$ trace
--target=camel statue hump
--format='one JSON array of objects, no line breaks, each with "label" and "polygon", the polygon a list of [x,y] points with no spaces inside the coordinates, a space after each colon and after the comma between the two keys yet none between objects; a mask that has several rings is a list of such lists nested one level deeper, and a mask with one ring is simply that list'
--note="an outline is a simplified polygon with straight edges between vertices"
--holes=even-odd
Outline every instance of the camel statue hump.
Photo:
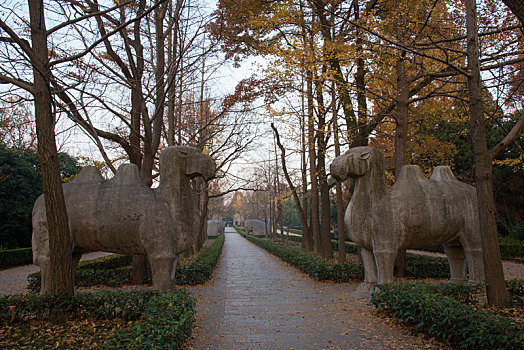
[{"label": "camel statue hump", "polygon": [[138,167],[134,164],[123,164],[119,166],[119,167],[117,172],[113,178],[112,181],[118,184],[142,184],[142,180],[141,180]]},{"label": "camel statue hump", "polygon": [[406,165],[401,168],[401,169],[398,180],[400,182],[405,182],[403,181],[411,182],[415,182],[428,181],[428,180],[424,175],[419,166],[415,165]]},{"label": "camel statue hump", "polygon": [[445,181],[458,181],[454,175],[453,174],[450,167],[448,166],[437,166],[434,170],[429,180],[442,182]]},{"label": "camel statue hump", "polygon": [[89,183],[87,182],[98,183],[104,181],[103,177],[101,176],[99,168],[98,168],[94,166],[87,166],[82,168],[80,172],[76,178],[73,182],[76,183]]}]

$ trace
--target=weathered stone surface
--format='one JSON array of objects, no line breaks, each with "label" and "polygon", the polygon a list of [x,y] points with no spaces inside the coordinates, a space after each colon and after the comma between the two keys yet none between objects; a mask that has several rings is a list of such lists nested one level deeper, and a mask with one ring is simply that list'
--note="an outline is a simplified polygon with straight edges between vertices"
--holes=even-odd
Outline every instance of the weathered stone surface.
[{"label": "weathered stone surface", "polygon": [[451,280],[466,280],[466,261],[469,272],[469,279],[475,281],[483,281],[484,274],[479,227],[477,202],[475,188],[459,181],[454,177],[449,167],[443,166],[436,167],[430,179],[426,178],[418,166],[408,165],[403,167],[396,183],[389,190],[385,184],[384,160],[380,151],[371,147],[355,147],[335,159],[331,165],[331,175],[338,180],[344,180],[350,177],[355,179],[355,189],[345,214],[344,222],[347,236],[361,247],[365,271],[365,279],[363,288],[375,283],[388,283],[393,281],[393,266],[398,249],[419,248],[441,244],[445,245],[451,271]]},{"label": "weathered stone surface", "polygon": [[225,229],[225,225],[224,221],[220,220],[208,220],[207,223],[207,236],[210,237],[216,237],[222,234],[224,234]]},{"label": "weathered stone surface", "polygon": [[[96,167],[84,167],[75,181],[63,185],[69,221],[69,225],[74,244],[74,258],[78,261],[81,249],[90,249],[132,255],[147,255],[152,268],[154,289],[171,290],[174,286],[176,266],[179,254],[190,248],[196,236],[198,223],[193,220],[196,205],[189,179],[199,175],[207,179],[214,176],[215,164],[213,159],[189,147],[176,146],[167,148],[160,155],[160,186],[156,189],[150,188],[143,183],[140,177],[138,167],[132,164],[123,164],[112,179],[104,180]],[[47,273],[49,269],[49,240],[45,210],[44,195],[37,199],[33,211],[33,235],[32,242],[34,263],[40,266],[42,275],[42,292],[45,292]]]},{"label": "weathered stone surface", "polygon": [[266,225],[264,221],[259,219],[246,219],[244,228],[246,234],[251,234],[257,236],[264,236],[266,233]]}]

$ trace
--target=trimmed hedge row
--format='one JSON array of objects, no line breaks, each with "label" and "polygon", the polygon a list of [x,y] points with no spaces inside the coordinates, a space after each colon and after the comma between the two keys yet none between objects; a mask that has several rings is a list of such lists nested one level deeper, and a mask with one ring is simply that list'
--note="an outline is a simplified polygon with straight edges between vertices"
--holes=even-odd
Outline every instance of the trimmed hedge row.
[{"label": "trimmed hedge row", "polygon": [[512,303],[514,306],[524,308],[524,279],[513,279],[509,281],[506,281],[506,283],[510,296]]},{"label": "trimmed hedge row", "polygon": [[220,256],[226,235],[220,234],[215,240],[211,246],[209,247],[193,261],[183,266],[177,267],[176,278],[176,283],[180,285],[191,285],[204,283],[206,281],[210,278],[214,270]]},{"label": "trimmed hedge row", "polygon": [[29,264],[32,264],[33,260],[32,259],[32,248],[21,248],[17,249],[6,250],[0,251],[0,269],[12,267]]},{"label": "trimmed hedge row", "polygon": [[333,264],[323,259],[311,255],[305,252],[301,248],[283,246],[265,239],[258,238],[251,235],[246,235],[243,230],[235,227],[240,234],[247,239],[270,252],[286,262],[319,281],[323,281],[328,280],[337,282],[358,281],[363,280],[363,269],[362,265],[354,263],[337,264]]},{"label": "trimmed hedge row", "polygon": [[[502,259],[506,260],[519,259],[524,259],[524,244],[516,239],[516,243],[508,243],[507,241],[503,241],[499,242],[499,245]],[[425,248],[419,250],[438,253],[445,253],[444,245],[438,245]],[[356,246],[351,244],[346,243],[346,252],[351,254],[355,254]],[[294,236],[289,236],[289,240],[297,242],[301,242],[302,237]],[[334,250],[338,250],[338,242],[333,239],[332,244]],[[301,234],[302,230],[292,229],[289,231],[297,234]]]},{"label": "trimmed hedge row", "polygon": [[524,259],[524,244],[517,245],[515,244],[508,244],[500,243],[499,245],[501,253],[502,259]]},{"label": "trimmed hedge row", "polygon": [[[180,348],[192,332],[195,301],[185,290],[179,290],[173,293],[163,294],[156,291],[135,290],[130,292],[114,291],[100,291],[96,293],[80,293],[74,296],[56,294],[52,295],[11,295],[0,298],[0,324],[15,327],[19,324],[34,319],[45,320],[55,313],[67,313],[71,319],[78,319],[91,318],[99,320],[121,319],[126,322],[130,322],[130,326],[117,331],[105,344],[99,344],[104,349],[140,348],[155,349]],[[17,348],[30,344],[24,344],[16,343]]]},{"label": "trimmed hedge row", "polygon": [[[132,270],[132,257],[121,255],[112,255],[105,257],[79,263],[75,273],[75,286],[78,287],[106,286],[111,287],[117,287],[127,284],[131,284]],[[223,246],[225,235],[220,235],[211,246],[207,248],[192,261],[184,265],[178,265],[176,271],[176,283],[179,285],[191,285],[203,283],[210,277],[213,272],[220,255]],[[40,291],[40,272],[36,272],[28,276],[28,289],[34,292]],[[148,269],[143,283],[148,284],[152,284],[152,278],[151,271]]]},{"label": "trimmed hedge row", "polygon": [[378,285],[378,291],[372,295],[371,301],[377,309],[392,312],[394,316],[402,322],[415,327],[416,331],[422,331],[433,337],[441,339],[461,348],[470,349],[523,349],[524,339],[524,327],[522,323],[516,323],[509,318],[498,316],[464,303],[472,303],[473,295],[480,287],[469,286],[465,284],[460,285],[448,284],[431,285],[419,282],[415,283],[403,282],[384,285]]},{"label": "trimmed hedge row", "polygon": [[[338,282],[359,281],[363,280],[363,265],[355,263],[335,264],[307,253],[300,248],[283,246],[265,239],[255,237],[251,235],[246,235],[242,229],[235,227],[239,233],[247,239],[265,249],[319,281],[327,280]],[[449,264],[446,258],[434,257],[412,254],[407,254],[406,263],[406,276],[418,278],[450,278]],[[350,254],[357,254],[357,246],[346,243],[346,252]],[[297,242],[301,242],[301,237],[293,236],[288,237]],[[338,249],[338,242],[332,242],[334,249]]]},{"label": "trimmed hedge row", "polygon": [[[501,258],[505,260],[518,259],[524,259],[524,244],[516,244],[500,243],[499,241],[499,246],[501,254]],[[441,253],[446,253],[443,245],[435,246],[425,248],[419,250]]]}]

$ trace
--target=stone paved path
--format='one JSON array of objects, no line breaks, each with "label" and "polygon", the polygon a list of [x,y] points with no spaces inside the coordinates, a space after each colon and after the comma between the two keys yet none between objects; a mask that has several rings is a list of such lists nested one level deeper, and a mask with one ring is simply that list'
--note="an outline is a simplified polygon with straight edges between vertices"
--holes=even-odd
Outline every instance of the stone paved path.
[{"label": "stone paved path", "polygon": [[[32,265],[27,265],[10,268],[8,269],[0,270],[0,296],[11,294],[18,294],[27,292],[26,285],[27,287],[27,276],[32,273],[39,271],[40,269],[38,266],[30,264]],[[82,255],[81,261],[94,259],[112,254],[113,253],[99,252],[93,252]]]},{"label": "stone paved path", "polygon": [[356,289],[357,284],[332,284],[316,282],[262,249],[244,239],[232,229],[226,229],[226,238],[222,255],[213,280],[206,285],[190,288],[191,293],[199,299],[193,339],[185,349],[421,349],[440,348],[439,344],[422,338],[409,335],[391,322],[374,315],[374,307],[366,300],[352,298],[349,294]]}]

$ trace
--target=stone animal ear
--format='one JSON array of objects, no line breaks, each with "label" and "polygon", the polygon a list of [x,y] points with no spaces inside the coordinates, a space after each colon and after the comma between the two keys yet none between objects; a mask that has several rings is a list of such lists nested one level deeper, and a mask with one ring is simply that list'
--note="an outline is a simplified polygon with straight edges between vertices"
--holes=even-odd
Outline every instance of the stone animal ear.
[{"label": "stone animal ear", "polygon": [[368,159],[370,156],[371,155],[370,152],[365,152],[361,154],[360,158],[363,159]]}]

